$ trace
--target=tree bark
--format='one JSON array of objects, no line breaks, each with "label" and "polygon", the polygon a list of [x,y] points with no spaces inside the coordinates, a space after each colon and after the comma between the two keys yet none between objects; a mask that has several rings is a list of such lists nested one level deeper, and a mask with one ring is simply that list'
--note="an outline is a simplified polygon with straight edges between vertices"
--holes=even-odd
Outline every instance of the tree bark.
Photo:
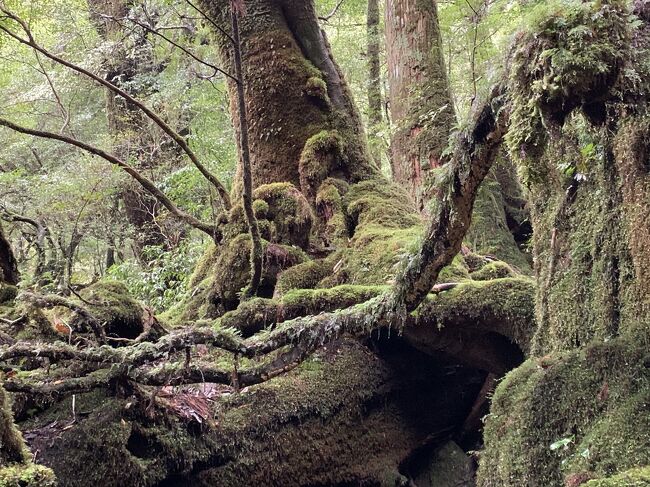
[{"label": "tree bark", "polygon": [[0,282],[4,282],[13,285],[17,284],[20,279],[20,277],[17,266],[17,262],[14,255],[9,242],[5,235],[0,223]]},{"label": "tree bark", "polygon": [[391,119],[396,127],[391,142],[391,165],[394,179],[408,188],[419,208],[423,209],[430,196],[426,192],[427,175],[442,164],[442,153],[447,146],[450,132],[456,121],[444,63],[436,2],[416,0],[386,0],[386,41]]},{"label": "tree bark", "polygon": [[[246,3],[246,13],[240,21],[244,77],[247,81],[246,104],[251,123],[249,132],[253,187],[283,181],[291,182],[313,201],[319,184],[330,175],[336,175],[350,182],[358,181],[378,172],[368,153],[365,132],[348,88],[332,56],[325,34],[321,31],[312,1],[282,0],[257,0]],[[228,3],[224,0],[204,0],[201,5],[223,31],[229,32]],[[316,142],[315,136],[334,133],[341,137],[342,143],[323,150],[318,159],[312,164],[309,141]],[[217,31],[216,35],[221,55],[230,72],[234,72],[231,38]],[[231,96],[231,114],[236,115],[236,87],[234,81],[229,81]]]},{"label": "tree bark", "polygon": [[369,145],[372,156],[377,166],[381,168],[381,158],[383,141],[377,132],[381,129],[382,118],[383,120],[381,85],[380,38],[380,23],[379,0],[368,0],[367,13],[367,46],[368,68],[367,94],[368,102],[368,117]]}]

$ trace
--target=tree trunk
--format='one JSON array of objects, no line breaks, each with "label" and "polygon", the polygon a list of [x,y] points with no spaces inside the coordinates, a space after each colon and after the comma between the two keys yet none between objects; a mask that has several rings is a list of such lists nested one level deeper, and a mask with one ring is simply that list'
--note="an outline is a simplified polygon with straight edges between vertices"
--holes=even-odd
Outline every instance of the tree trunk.
[{"label": "tree trunk", "polygon": [[368,84],[367,88],[368,108],[369,145],[372,156],[377,166],[381,168],[381,158],[383,141],[377,132],[381,129],[382,118],[381,72],[380,51],[380,23],[379,0],[368,0],[367,13],[367,46],[368,68]]},{"label": "tree trunk", "polygon": [[[355,182],[377,173],[377,168],[369,157],[364,130],[347,86],[332,56],[328,43],[315,15],[313,2],[292,0],[257,0],[246,3],[246,12],[241,20],[242,50],[245,77],[247,81],[246,104],[251,122],[249,132],[253,187],[285,181],[295,184],[313,204],[319,186],[328,177],[333,175],[349,182]],[[229,33],[228,1],[205,1],[203,6],[224,30]],[[234,73],[231,39],[217,32],[219,48],[228,71]],[[231,114],[236,115],[236,88],[230,80]]]},{"label": "tree trunk", "polygon": [[[134,46],[127,46],[131,37],[127,35],[123,27],[132,6],[131,0],[91,0],[90,4],[92,17],[102,38],[111,42],[117,41],[110,56],[105,61],[107,70],[106,79],[136,98],[147,89],[133,87],[138,75],[155,72],[153,55],[146,39],[147,33],[140,30],[133,31],[141,33]],[[106,94],[106,110],[109,132],[115,141],[113,152],[124,161],[135,160],[135,169],[153,168],[161,165],[160,158],[173,158],[177,156],[169,149],[162,155],[147,131],[147,120],[138,109],[107,89]],[[146,263],[147,259],[142,251],[144,247],[169,245],[169,243],[158,221],[162,208],[154,197],[132,181],[128,181],[121,194],[127,221],[134,227],[134,250],[139,261]]]},{"label": "tree trunk", "polygon": [[396,128],[391,141],[391,164],[394,180],[404,185],[415,200],[419,208],[423,208],[430,196],[426,194],[426,181],[428,173],[441,165],[442,154],[448,143],[449,134],[456,121],[444,63],[436,2],[416,0],[386,0],[386,41],[391,118]]},{"label": "tree trunk", "polygon": [[[621,34],[612,23],[605,30],[593,20],[607,10],[606,17],[627,26],[628,10],[618,4],[577,4],[570,16],[560,13],[540,30],[518,40],[519,48],[513,56],[513,79],[521,79],[545,62],[548,38],[579,30],[608,39],[615,52],[626,52],[623,67],[610,59],[603,63],[610,72],[601,75],[596,95],[585,95],[577,107],[571,90],[586,89],[582,84],[564,84],[562,96],[547,105],[538,101],[548,126],[533,136],[549,137],[533,146],[510,147],[519,152],[531,189],[534,261],[538,285],[536,300],[537,327],[532,344],[532,357],[508,376],[496,389],[485,435],[486,448],[480,464],[479,485],[485,487],[532,485],[634,485],[636,481],[625,482],[628,469],[641,486],[650,482],[650,438],[648,362],[648,344],[650,340],[650,307],[647,297],[650,290],[650,234],[647,223],[650,216],[650,182],[648,158],[650,154],[647,85],[639,86],[618,72],[638,68],[640,79],[648,79],[647,67],[641,63],[650,50],[650,16],[645,2],[637,2],[636,16],[642,20],[641,27]],[[556,69],[555,58],[543,68],[512,91],[516,109],[530,100],[526,89]],[[632,38],[632,44],[615,45],[617,40]],[[512,126],[513,135],[518,136],[516,123]],[[581,80],[595,78],[582,74]],[[575,55],[571,49],[562,55]]]},{"label": "tree trunk", "polygon": [[0,223],[0,281],[12,285],[17,284],[20,279],[17,266],[17,263],[9,242],[4,233]]}]

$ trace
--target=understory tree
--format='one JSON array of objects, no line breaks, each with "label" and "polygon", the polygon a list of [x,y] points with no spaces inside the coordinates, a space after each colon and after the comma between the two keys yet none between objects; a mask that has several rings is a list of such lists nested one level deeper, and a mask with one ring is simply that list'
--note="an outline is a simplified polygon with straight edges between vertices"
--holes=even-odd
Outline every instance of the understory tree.
[{"label": "understory tree", "polygon": [[[25,134],[62,141],[97,155],[127,172],[178,219],[210,236],[213,241],[194,271],[187,298],[161,318],[128,297],[120,283],[102,281],[69,298],[24,290],[13,300],[0,358],[12,372],[2,385],[14,395],[14,413],[37,460],[51,467],[62,485],[382,485],[629,485],[624,478],[648,480],[648,393],[648,212],[648,123],[646,94],[648,16],[643,3],[632,14],[622,2],[581,2],[550,6],[516,41],[504,72],[471,114],[440,162],[431,206],[424,218],[407,188],[383,176],[367,146],[361,118],[310,0],[203,0],[194,6],[213,29],[228,87],[242,159],[231,194],[208,172],[206,176],[221,193],[224,208],[216,223],[206,223],[180,209],[157,186],[119,157],[75,139],[0,119],[0,125]],[[506,147],[519,163],[531,192],[535,280],[521,264],[477,252],[466,239],[479,189]],[[174,130],[127,92],[78,66],[69,66],[135,106],[175,141],[197,168],[205,167]],[[40,46],[21,18],[3,7],[2,32],[38,50]],[[263,269],[256,295],[245,292],[259,258]],[[481,417],[488,413],[488,392],[504,375],[494,394],[483,441]],[[261,235],[261,249],[255,249],[250,229],[253,220]],[[252,180],[252,219],[245,204],[248,177]],[[480,449],[478,477],[466,451]],[[248,129],[242,121],[242,106],[249,117]],[[481,232],[501,231],[486,224]]]}]

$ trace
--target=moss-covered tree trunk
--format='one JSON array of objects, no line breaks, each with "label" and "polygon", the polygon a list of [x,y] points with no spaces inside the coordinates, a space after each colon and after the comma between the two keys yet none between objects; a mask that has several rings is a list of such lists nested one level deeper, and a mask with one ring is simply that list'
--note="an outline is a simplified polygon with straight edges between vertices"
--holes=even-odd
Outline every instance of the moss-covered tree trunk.
[{"label": "moss-covered tree trunk", "polygon": [[[355,182],[374,174],[377,170],[368,153],[365,134],[348,88],[337,65],[333,59],[326,39],[318,23],[312,2],[284,0],[257,0],[246,3],[246,11],[241,20],[242,50],[247,91],[246,102],[250,119],[250,148],[254,188],[267,183],[290,182],[300,189],[313,204],[319,186],[328,176],[335,176],[350,182]],[[225,31],[229,31],[228,9],[229,1],[205,0],[204,6]],[[229,71],[233,73],[231,39],[217,33],[220,51]],[[236,113],[236,96],[232,96],[233,104],[231,112]],[[231,80],[230,87],[234,95],[234,86]]]},{"label": "moss-covered tree trunk", "polygon": [[396,127],[391,142],[391,164],[394,180],[405,185],[421,209],[431,195],[425,195],[427,174],[441,165],[442,154],[447,145],[450,132],[456,120],[445,68],[436,2],[417,0],[387,0],[386,5],[386,41],[391,118]]},{"label": "moss-covered tree trunk", "polygon": [[[522,163],[531,188],[534,257],[538,288],[536,299],[537,328],[533,341],[533,357],[506,377],[496,390],[491,416],[486,427],[486,450],[482,458],[479,486],[633,486],[650,484],[650,377],[647,351],[650,340],[650,314],[648,270],[650,266],[648,219],[650,215],[650,177],[648,171],[649,133],[647,89],[631,82],[624,69],[637,70],[640,78],[647,80],[647,61],[650,31],[641,1],[635,13],[642,20],[640,27],[629,30],[627,7],[615,2],[577,4],[540,24],[538,31],[520,40],[521,49],[515,54],[513,79],[523,79],[546,53],[547,39],[583,29],[607,41],[619,58],[608,58],[605,50],[588,51],[604,58],[607,74],[574,78],[564,83],[563,94],[571,103],[540,103],[550,131],[536,131],[538,148],[521,146],[521,155],[529,155]],[[543,77],[546,69],[565,74],[566,65],[554,58],[534,76]],[[533,95],[525,90],[513,93],[515,110],[528,104]],[[565,47],[570,59],[584,47],[568,42]],[[583,102],[572,115],[570,105],[581,90]],[[511,142],[522,127],[513,122]],[[533,125],[534,115],[528,113],[526,123]],[[529,77],[520,87],[534,84]],[[542,157],[532,155],[541,148]]]}]

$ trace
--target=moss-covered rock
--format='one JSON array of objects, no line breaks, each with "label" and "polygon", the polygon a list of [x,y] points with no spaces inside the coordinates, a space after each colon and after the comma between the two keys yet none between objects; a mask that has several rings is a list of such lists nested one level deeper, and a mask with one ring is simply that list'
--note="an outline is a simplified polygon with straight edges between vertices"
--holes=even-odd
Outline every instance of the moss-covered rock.
[{"label": "moss-covered rock", "polygon": [[102,280],[82,290],[80,294],[86,302],[82,304],[88,307],[90,311],[100,322],[104,323],[104,328],[107,335],[116,337],[133,339],[143,332],[144,328],[143,321],[143,307],[129,295],[127,288],[123,283],[110,280]]},{"label": "moss-covered rock", "polygon": [[565,478],[585,471],[597,478],[607,477],[629,469],[650,464],[650,416],[647,411],[650,400],[650,379],[647,348],[620,338],[606,343],[594,344],[579,350],[530,359],[507,376],[496,390],[485,430],[485,449],[481,457],[479,473],[479,487],[504,487],[524,485],[558,487],[563,486]]},{"label": "moss-covered rock", "polygon": [[482,281],[503,278],[510,277],[514,277],[516,274],[513,268],[508,263],[501,261],[493,261],[495,262],[490,262],[482,267],[478,270],[470,274],[471,278],[474,280]]}]

